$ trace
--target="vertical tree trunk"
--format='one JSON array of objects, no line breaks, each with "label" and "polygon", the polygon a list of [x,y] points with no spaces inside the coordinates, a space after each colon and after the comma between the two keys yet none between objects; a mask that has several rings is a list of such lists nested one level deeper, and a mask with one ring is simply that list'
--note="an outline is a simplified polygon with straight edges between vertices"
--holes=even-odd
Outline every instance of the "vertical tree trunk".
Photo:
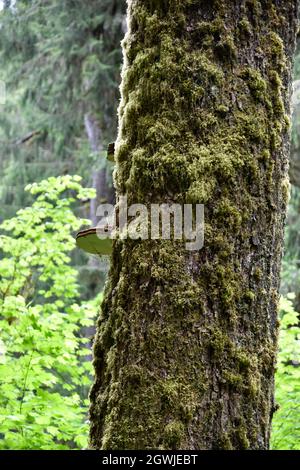
[{"label": "vertical tree trunk", "polygon": [[170,241],[116,241],[111,268],[94,348],[95,382],[91,392],[91,448],[106,449],[268,449],[270,425],[274,407],[273,391],[278,329],[277,306],[284,223],[288,196],[289,108],[291,63],[295,43],[297,0],[235,0],[228,2],[216,0],[129,0],[129,30],[124,42],[125,59],[120,112],[120,129],[116,151],[117,168],[116,183],[118,195],[127,195],[129,203],[156,203],[167,202],[205,204],[205,247],[197,252],[187,252],[182,244]]}]

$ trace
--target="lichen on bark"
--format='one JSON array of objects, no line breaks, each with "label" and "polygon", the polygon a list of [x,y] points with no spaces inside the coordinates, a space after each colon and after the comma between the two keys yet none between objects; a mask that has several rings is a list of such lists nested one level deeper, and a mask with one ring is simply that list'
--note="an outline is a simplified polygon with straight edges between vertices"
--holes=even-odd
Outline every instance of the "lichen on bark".
[{"label": "lichen on bark", "polygon": [[297,1],[244,0],[231,2],[200,0],[129,0],[128,5],[129,30],[123,42],[124,56],[119,134],[116,145],[116,163],[115,182],[118,195],[127,195],[129,203],[158,203],[165,202],[205,204],[205,247],[197,252],[187,252],[179,242],[162,240],[152,241],[116,240],[94,347],[95,382],[91,392],[91,447],[101,449],[268,449],[271,419],[274,409],[273,382],[277,345],[277,304],[284,221],[288,194],[287,175],[289,135],[289,101],[291,64],[296,33]]}]

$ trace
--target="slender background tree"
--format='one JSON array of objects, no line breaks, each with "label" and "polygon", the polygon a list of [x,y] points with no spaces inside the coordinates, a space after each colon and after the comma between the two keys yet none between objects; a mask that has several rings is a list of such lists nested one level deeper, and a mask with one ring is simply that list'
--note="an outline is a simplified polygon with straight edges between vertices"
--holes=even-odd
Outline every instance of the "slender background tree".
[{"label": "slender background tree", "polygon": [[[0,13],[1,36],[0,43],[0,77],[6,84],[7,93],[6,102],[1,108],[0,125],[0,198],[1,204],[0,221],[11,216],[19,209],[32,202],[32,196],[24,191],[25,185],[48,177],[66,174],[81,174],[85,183],[96,190],[96,198],[81,204],[76,202],[76,211],[96,224],[96,207],[101,202],[114,202],[114,189],[112,183],[112,165],[106,161],[106,150],[108,143],[115,139],[117,128],[117,109],[119,101],[119,87],[121,64],[121,50],[120,43],[125,31],[125,0],[91,0],[87,3],[72,0],[30,1],[18,0],[12,5],[10,1]],[[82,292],[85,297],[93,297],[103,285],[105,274],[101,272],[96,259],[91,259],[87,266],[87,257],[78,252],[73,257],[73,264],[82,267]]]},{"label": "slender background tree", "polygon": [[116,149],[117,170],[116,181],[118,195],[127,195],[129,203],[154,203],[167,202],[205,204],[205,247],[199,252],[187,252],[182,244],[169,241],[115,241],[113,263],[108,281],[94,349],[96,378],[91,394],[91,447],[106,449],[268,449],[271,419],[275,409],[273,390],[277,342],[277,307],[284,224],[289,188],[287,172],[289,147],[289,107],[292,61],[297,25],[297,1],[242,0],[229,2],[200,0],[170,1],[130,0],[128,12],[129,31],[123,43],[125,56],[120,113],[120,129]]}]

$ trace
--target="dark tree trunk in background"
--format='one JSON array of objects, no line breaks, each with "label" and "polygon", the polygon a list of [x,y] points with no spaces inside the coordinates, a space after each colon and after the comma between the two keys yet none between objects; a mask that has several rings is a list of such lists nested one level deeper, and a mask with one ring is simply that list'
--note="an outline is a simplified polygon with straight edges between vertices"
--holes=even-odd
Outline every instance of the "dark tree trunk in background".
[{"label": "dark tree trunk in background", "polygon": [[229,2],[213,0],[130,0],[129,5],[129,31],[124,42],[125,59],[120,112],[120,130],[116,150],[117,169],[116,182],[118,195],[127,195],[129,203],[156,203],[167,202],[205,204],[205,247],[197,252],[187,252],[183,244],[167,241],[116,241],[94,348],[95,382],[91,392],[91,447],[101,449],[267,449],[269,445],[270,425],[274,407],[274,371],[277,348],[277,306],[284,223],[288,196],[289,110],[291,67],[296,32],[297,0],[233,0]]},{"label": "dark tree trunk in background", "polygon": [[[115,200],[115,193],[114,188],[109,186],[109,169],[105,159],[100,165],[100,168],[93,168],[91,178],[92,180],[91,187],[96,190],[96,197],[90,201],[90,219],[94,228],[97,225],[98,219],[96,215],[97,209],[100,204],[107,202],[113,204]],[[97,155],[97,160],[99,163],[100,157],[100,151],[104,149],[101,143],[101,133],[99,125],[96,118],[87,112],[84,117],[85,127],[90,146],[92,152]]]}]

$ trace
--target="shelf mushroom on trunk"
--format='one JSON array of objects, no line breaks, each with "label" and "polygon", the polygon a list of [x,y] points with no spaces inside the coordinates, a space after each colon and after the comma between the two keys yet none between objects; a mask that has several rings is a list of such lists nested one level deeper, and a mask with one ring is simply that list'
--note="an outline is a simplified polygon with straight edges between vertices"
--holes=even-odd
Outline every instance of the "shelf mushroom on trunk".
[{"label": "shelf mushroom on trunk", "polygon": [[[96,227],[80,231],[76,236],[76,243],[77,247],[88,253],[101,256],[106,255],[110,255],[112,251],[112,240],[110,236],[113,230],[113,226],[107,225],[103,227]],[[109,143],[107,153],[107,158],[109,161],[114,162],[115,143]]]}]

